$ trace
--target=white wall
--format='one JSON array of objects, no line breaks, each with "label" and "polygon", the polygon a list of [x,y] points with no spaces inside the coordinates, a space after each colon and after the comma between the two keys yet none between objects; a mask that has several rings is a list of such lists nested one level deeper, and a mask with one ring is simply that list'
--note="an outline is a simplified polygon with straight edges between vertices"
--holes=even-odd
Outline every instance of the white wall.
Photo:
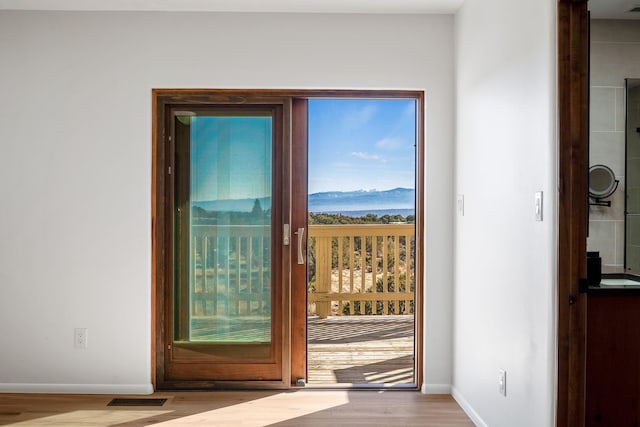
[{"label": "white wall", "polygon": [[[455,191],[465,197],[464,216],[457,216],[455,223],[454,310],[454,396],[473,417],[477,424],[495,427],[537,427],[554,425],[555,355],[556,233],[557,221],[556,185],[555,22],[556,1],[552,0],[484,0],[466,2],[455,17],[456,59],[456,178]],[[534,214],[534,195],[535,191],[544,191],[544,221],[536,222]],[[498,394],[498,369],[507,370],[507,396]]]},{"label": "white wall", "polygon": [[[148,391],[150,386],[150,305],[151,89],[183,87],[214,88],[322,88],[425,89],[427,104],[426,153],[427,186],[425,364],[425,391],[446,391],[451,383],[451,327],[453,148],[453,16],[316,15],[179,13],[101,13],[7,12],[0,12],[0,159],[0,337],[0,390],[109,392]],[[89,349],[73,349],[73,328],[89,327]],[[547,232],[550,222],[535,227]]]}]

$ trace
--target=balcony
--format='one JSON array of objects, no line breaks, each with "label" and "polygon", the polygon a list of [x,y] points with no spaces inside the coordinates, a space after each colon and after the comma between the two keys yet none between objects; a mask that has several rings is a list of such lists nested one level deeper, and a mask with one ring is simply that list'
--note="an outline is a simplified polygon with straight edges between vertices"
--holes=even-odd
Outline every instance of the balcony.
[{"label": "balcony", "polygon": [[342,384],[406,384],[414,382],[414,354],[415,228],[413,224],[377,224],[335,225],[309,225],[308,258],[308,382],[315,385]]}]

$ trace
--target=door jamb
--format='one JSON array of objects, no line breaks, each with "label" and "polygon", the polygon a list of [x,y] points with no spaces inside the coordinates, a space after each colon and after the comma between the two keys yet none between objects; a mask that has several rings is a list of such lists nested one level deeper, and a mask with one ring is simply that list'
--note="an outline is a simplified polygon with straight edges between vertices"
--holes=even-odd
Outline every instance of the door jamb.
[{"label": "door jamb", "polygon": [[588,168],[588,55],[589,48],[587,0],[558,0],[558,99],[559,121],[559,180],[558,277],[557,395],[556,426],[581,427],[585,425],[586,347],[586,294],[580,292],[579,281],[586,276],[586,248],[588,204],[587,190]]}]

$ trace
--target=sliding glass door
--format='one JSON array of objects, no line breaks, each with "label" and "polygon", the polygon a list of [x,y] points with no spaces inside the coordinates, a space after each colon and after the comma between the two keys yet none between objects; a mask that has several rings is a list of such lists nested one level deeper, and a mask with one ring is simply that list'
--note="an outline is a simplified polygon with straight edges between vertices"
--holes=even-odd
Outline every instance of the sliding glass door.
[{"label": "sliding glass door", "polygon": [[[308,384],[322,386],[313,376],[319,349],[339,335],[332,324],[353,329],[339,346],[351,348],[366,341],[354,328],[365,326],[368,341],[383,341],[371,331],[384,329],[384,345],[394,348],[389,354],[365,351],[365,359],[384,358],[384,370],[376,375],[360,375],[367,366],[342,366],[331,382],[410,387],[420,383],[420,358],[422,213],[414,208],[421,205],[421,127],[415,119],[421,115],[422,99],[419,92],[359,93],[362,98],[401,98],[406,101],[363,103],[361,110],[381,109],[377,121],[390,122],[389,105],[393,104],[411,129],[407,137],[395,135],[370,142],[369,151],[332,139],[330,144],[315,140],[309,106],[323,98],[353,98],[353,92],[275,91],[154,90],[155,120],[153,154],[153,196],[154,373],[156,389],[286,388]],[[365,209],[410,209],[401,216],[367,212],[368,224],[345,223],[346,213],[314,205],[310,193],[338,190],[351,198],[365,194],[341,187],[315,188],[319,173],[345,185],[380,186],[373,179],[387,179],[390,188],[366,194],[380,197]],[[358,163],[377,162],[387,168],[403,161],[391,172]],[[349,370],[360,376],[355,379],[341,375]],[[369,325],[361,323],[365,316],[373,317]],[[338,126],[337,118],[323,127]],[[336,165],[351,159],[352,166]]]},{"label": "sliding glass door", "polygon": [[282,228],[282,157],[275,149],[282,147],[282,106],[254,105],[247,106],[212,105],[205,107],[174,106],[166,111],[170,132],[168,178],[171,197],[170,227],[171,249],[168,259],[172,273],[166,325],[165,378],[172,381],[270,381],[279,382],[283,380],[283,335]]}]

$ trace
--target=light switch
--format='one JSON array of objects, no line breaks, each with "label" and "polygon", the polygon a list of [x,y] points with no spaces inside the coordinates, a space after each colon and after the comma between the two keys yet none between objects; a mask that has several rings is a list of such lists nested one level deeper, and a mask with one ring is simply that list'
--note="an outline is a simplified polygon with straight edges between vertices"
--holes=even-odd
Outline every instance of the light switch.
[{"label": "light switch", "polygon": [[535,215],[536,221],[542,221],[543,219],[543,191],[539,191],[535,193]]},{"label": "light switch", "polygon": [[499,393],[504,396],[506,397],[506,371],[502,369],[499,369],[498,381],[499,387]]},{"label": "light switch", "polygon": [[457,209],[458,215],[463,216],[464,216],[464,195],[462,194],[458,194],[457,197]]}]

